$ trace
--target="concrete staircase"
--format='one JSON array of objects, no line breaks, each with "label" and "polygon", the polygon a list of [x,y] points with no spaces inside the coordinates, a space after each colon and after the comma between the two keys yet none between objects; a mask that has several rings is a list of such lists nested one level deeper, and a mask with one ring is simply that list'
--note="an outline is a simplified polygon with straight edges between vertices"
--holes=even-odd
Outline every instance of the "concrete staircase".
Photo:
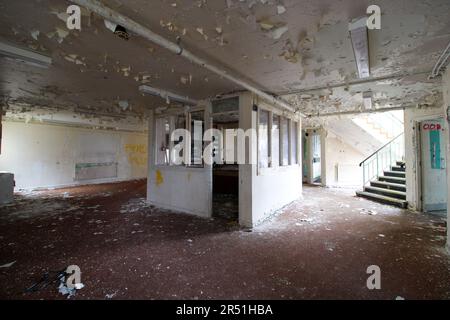
[{"label": "concrete staircase", "polygon": [[405,163],[402,161],[397,161],[395,166],[391,166],[390,170],[385,170],[383,175],[379,176],[376,180],[370,182],[370,186],[365,186],[363,191],[357,191],[355,195],[371,200],[403,208],[407,208],[406,193]]}]

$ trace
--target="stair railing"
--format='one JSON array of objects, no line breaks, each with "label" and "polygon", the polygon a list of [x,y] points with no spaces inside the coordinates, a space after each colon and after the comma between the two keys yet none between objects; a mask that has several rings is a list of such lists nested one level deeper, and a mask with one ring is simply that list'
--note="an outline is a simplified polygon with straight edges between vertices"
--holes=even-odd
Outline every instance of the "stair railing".
[{"label": "stair railing", "polygon": [[383,172],[385,170],[389,168],[397,162],[395,161],[404,160],[405,154],[404,133],[402,133],[396,137],[376,151],[360,163],[359,165],[363,170],[363,187],[367,185],[371,181],[378,178]]}]

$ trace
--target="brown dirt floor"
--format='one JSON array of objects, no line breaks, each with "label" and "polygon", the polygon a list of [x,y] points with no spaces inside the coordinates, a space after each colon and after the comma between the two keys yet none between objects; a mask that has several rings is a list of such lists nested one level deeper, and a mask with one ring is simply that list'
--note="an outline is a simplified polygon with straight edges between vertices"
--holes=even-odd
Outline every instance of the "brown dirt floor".
[{"label": "brown dirt floor", "polygon": [[[123,183],[109,184],[17,194],[15,203],[0,208],[0,266],[16,261],[11,267],[0,267],[0,299],[66,299],[57,289],[58,284],[53,284],[33,294],[24,292],[47,271],[61,270],[74,263],[81,267],[83,288],[72,299],[394,299],[399,296],[408,299],[450,299],[450,259],[444,249],[446,226],[444,218],[401,210],[355,197],[352,191],[304,186],[303,199],[295,202],[281,210],[278,215],[249,232],[236,226],[235,222],[219,218],[205,219],[158,209],[144,203],[146,181],[134,181]],[[378,265],[381,269],[381,290],[368,290],[366,268],[371,265]]]}]

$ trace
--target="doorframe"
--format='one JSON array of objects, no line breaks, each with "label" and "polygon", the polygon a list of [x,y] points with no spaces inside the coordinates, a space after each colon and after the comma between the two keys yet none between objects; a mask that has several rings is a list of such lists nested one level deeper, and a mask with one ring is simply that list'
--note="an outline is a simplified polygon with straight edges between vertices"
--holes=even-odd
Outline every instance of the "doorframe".
[{"label": "doorframe", "polygon": [[[416,209],[421,212],[423,212],[422,183],[422,154],[421,131],[421,122],[427,120],[423,119],[419,119],[414,121],[413,125],[414,127],[414,134],[413,138],[415,142],[413,144],[413,148],[415,145],[415,157],[416,161],[415,162],[416,172],[414,181],[415,185],[415,189]],[[405,161],[406,159],[406,147],[405,149]]]},{"label": "doorframe", "polygon": [[[417,208],[420,212],[425,213],[424,209],[423,192],[423,176],[422,141],[422,136],[421,123],[425,121],[442,120],[445,130],[448,131],[448,123],[445,117],[441,115],[431,115],[418,118],[414,121],[414,139],[416,139],[416,150],[415,154],[417,161],[416,177],[415,181],[416,189],[416,200]],[[448,134],[442,135],[444,141],[444,145],[447,146],[448,142]],[[446,161],[446,168],[448,164],[447,153],[445,153]],[[446,179],[447,182],[447,169],[445,169]],[[447,203],[448,205],[448,198]]]}]

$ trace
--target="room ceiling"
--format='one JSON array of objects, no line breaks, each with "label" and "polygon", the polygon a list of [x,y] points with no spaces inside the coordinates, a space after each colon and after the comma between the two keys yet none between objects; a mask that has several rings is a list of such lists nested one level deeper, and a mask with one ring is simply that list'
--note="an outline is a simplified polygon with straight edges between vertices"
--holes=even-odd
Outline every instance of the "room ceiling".
[{"label": "room ceiling", "polygon": [[[199,56],[225,67],[269,92],[282,95],[303,112],[310,114],[362,108],[362,91],[372,90],[376,107],[384,107],[417,104],[431,105],[441,103],[440,80],[428,80],[428,73],[442,51],[450,40],[450,2],[446,0],[393,0],[377,1],[382,10],[382,29],[369,32],[369,40],[372,76],[386,79],[352,86],[352,81],[357,80],[356,66],[348,31],[348,23],[351,19],[362,16],[372,1],[354,0],[210,0],[182,1],[108,0],[103,3],[173,41],[179,36],[183,46]],[[147,109],[164,105],[164,100],[141,95],[138,90],[140,83],[162,88],[197,100],[243,89],[133,34],[129,41],[122,40],[105,27],[103,19],[83,9],[82,31],[67,31],[63,14],[70,2],[62,0],[0,0],[0,38],[51,54],[54,64],[48,69],[40,69],[6,59],[0,59],[0,94],[9,106],[58,108],[95,111],[101,113],[130,113],[143,115]],[[390,77],[400,73],[407,76]]]}]

